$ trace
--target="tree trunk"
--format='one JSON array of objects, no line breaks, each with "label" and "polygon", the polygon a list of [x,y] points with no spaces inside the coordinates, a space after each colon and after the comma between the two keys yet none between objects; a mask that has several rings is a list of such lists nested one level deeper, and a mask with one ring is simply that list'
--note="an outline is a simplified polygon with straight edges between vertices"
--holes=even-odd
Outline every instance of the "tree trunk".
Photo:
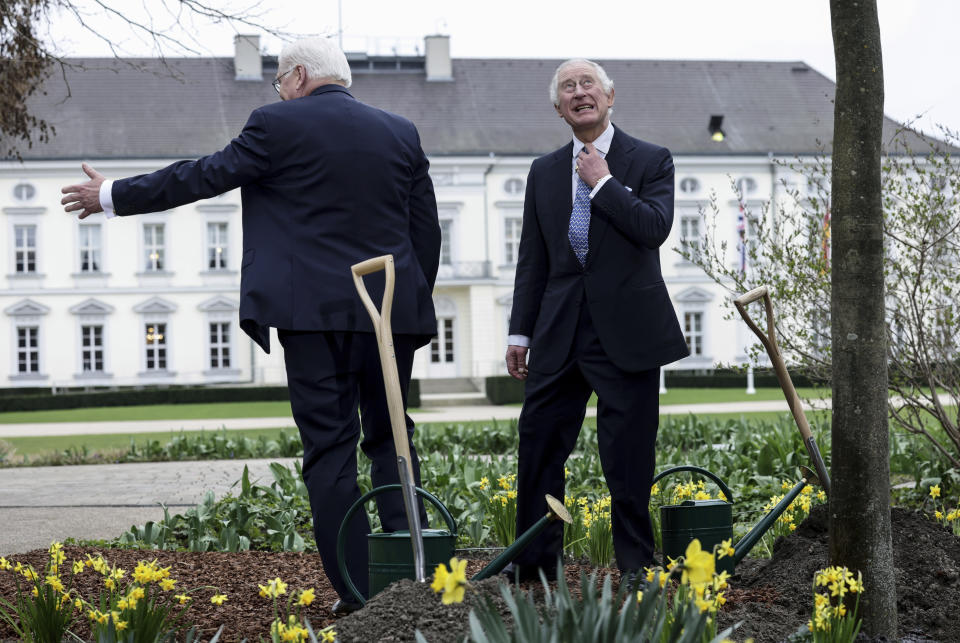
[{"label": "tree trunk", "polygon": [[891,534],[889,476],[886,343],[884,300],[881,171],[882,124],[884,96],[880,34],[876,0],[830,0],[837,78],[834,123],[832,186],[832,272],[833,404],[830,515],[830,547],[832,563],[862,572],[865,589],[860,605],[864,631],[874,636],[897,637],[896,591]]}]

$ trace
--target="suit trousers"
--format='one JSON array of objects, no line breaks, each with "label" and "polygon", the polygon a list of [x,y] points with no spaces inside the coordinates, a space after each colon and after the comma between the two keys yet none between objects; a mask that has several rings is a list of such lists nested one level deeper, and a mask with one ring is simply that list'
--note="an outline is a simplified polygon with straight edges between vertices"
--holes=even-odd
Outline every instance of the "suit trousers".
[{"label": "suit trousers", "polygon": [[[374,333],[278,330],[279,338],[283,347],[292,412],[303,443],[303,478],[309,495],[316,541],[326,575],[341,598],[355,601],[339,571],[336,552],[338,530],[348,509],[361,496],[357,481],[356,446],[362,430],[361,449],[371,461],[371,480],[374,488],[399,482],[399,473],[377,343]],[[347,526],[345,558],[353,582],[364,597],[368,594],[367,536],[371,528],[365,511],[358,511]],[[383,531],[405,530],[408,525],[401,492],[389,492],[375,497]],[[420,338],[410,335],[394,335],[394,345],[405,410],[414,354]],[[420,486],[419,462],[412,442],[410,449],[416,484]],[[415,423],[405,414],[408,438],[412,439]],[[427,516],[420,501],[421,524],[426,528]]]},{"label": "suit trousers", "polygon": [[[585,417],[586,405],[593,391],[598,394],[597,423],[599,456],[611,497],[612,533],[617,565],[622,570],[635,570],[652,564],[654,543],[649,511],[650,490],[654,471],[659,409],[659,368],[627,373],[613,365],[600,344],[585,300],[581,300],[577,331],[567,360],[557,372],[547,374],[535,371],[536,355],[531,355],[531,367],[525,388],[525,400],[519,421],[519,439],[517,536],[546,514],[545,493],[563,500],[565,492],[565,464],[575,445]],[[562,551],[562,522],[555,522],[546,528],[515,561],[523,568],[541,567],[552,572]]]}]

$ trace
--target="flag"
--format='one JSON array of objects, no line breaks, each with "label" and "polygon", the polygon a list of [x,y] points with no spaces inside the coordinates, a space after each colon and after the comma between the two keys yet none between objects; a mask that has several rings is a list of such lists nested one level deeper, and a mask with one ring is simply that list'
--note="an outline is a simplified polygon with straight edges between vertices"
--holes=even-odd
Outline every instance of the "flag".
[{"label": "flag", "polygon": [[740,261],[740,272],[745,274],[746,264],[746,213],[742,200],[739,204],[739,211],[737,220],[738,242],[738,246]]}]

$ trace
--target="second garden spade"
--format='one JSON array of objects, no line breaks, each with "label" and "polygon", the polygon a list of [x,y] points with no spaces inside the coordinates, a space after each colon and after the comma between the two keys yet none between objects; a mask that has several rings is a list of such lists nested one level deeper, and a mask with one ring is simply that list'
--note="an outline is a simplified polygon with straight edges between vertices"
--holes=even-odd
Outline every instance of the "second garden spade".
[{"label": "second garden spade", "polygon": [[[384,255],[355,264],[351,268],[355,284],[361,299],[372,320],[377,340],[393,437],[396,450],[403,497],[412,544],[415,576],[418,582],[425,582],[424,546],[417,501],[417,495],[409,445],[390,320],[395,279],[394,259],[392,255]],[[363,282],[363,276],[380,271],[386,272],[383,299],[379,313]]]},{"label": "second garden spade", "polygon": [[[773,365],[779,382],[809,454],[822,487],[829,496],[830,490],[830,478],[816,442],[811,432],[800,400],[787,370],[776,340],[773,306],[767,286],[761,286],[750,291],[735,299],[734,304],[741,316],[763,345]],[[746,309],[747,305],[762,298],[765,307],[767,332],[763,332],[751,318]]]}]

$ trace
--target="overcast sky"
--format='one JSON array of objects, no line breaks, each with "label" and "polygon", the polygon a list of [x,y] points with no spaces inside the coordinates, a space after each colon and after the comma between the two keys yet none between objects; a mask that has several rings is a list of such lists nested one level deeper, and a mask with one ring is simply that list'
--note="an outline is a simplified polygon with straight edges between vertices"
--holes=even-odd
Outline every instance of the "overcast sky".
[{"label": "overcast sky", "polygon": [[[344,49],[352,51],[413,53],[426,34],[449,34],[453,57],[501,57],[676,59],[801,60],[833,79],[834,64],[828,0],[639,0],[575,1],[487,0],[481,3],[447,0],[260,0],[257,21],[292,34],[335,34],[342,23]],[[932,133],[937,122],[960,131],[960,54],[953,43],[960,33],[960,0],[878,0],[882,38],[887,115],[903,122],[917,119],[920,128]],[[181,38],[202,55],[232,56],[234,30],[250,32],[255,30],[192,19]],[[115,43],[123,55],[156,55],[153,43],[135,38],[128,29],[107,18],[93,0],[73,0],[83,9],[86,21]],[[63,54],[89,56],[112,55],[104,41],[78,29],[74,19],[64,16],[53,23],[49,37]],[[129,14],[134,20],[149,20],[174,36],[171,16],[161,0],[111,0],[110,5],[141,11]],[[208,4],[232,10],[253,4],[254,0],[208,0]],[[283,41],[266,35],[261,41],[267,53],[278,54]],[[183,50],[167,49],[167,55],[184,55]],[[165,0],[172,8],[178,1]]]}]

